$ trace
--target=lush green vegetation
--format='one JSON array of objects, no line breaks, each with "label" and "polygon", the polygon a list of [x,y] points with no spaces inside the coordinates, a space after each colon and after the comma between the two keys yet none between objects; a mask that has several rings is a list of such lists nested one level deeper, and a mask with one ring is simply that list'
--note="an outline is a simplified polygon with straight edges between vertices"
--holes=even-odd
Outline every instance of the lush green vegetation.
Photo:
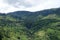
[{"label": "lush green vegetation", "polygon": [[0,40],[60,40],[60,9],[58,8],[59,9],[54,9],[46,10],[38,12],[33,12],[35,13],[31,12],[24,12],[26,11],[18,12],[20,11],[16,12],[15,12],[7,14],[0,14]]}]

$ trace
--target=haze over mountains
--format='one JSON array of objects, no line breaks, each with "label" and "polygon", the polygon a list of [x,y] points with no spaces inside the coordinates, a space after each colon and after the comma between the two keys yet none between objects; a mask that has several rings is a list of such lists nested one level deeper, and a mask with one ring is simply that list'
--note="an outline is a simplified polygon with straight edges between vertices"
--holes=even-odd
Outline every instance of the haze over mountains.
[{"label": "haze over mountains", "polygon": [[[31,11],[26,11],[25,9],[24,11],[21,10],[21,11],[14,11],[14,12],[2,13],[0,12],[0,14],[9,14],[10,13],[20,12],[20,13],[23,12],[23,13],[25,12],[27,13],[30,12],[30,13],[44,12],[45,10],[46,14],[48,14],[46,11],[48,11],[48,12],[55,12],[55,11],[59,11],[60,10],[60,8],[51,8],[51,9],[44,9],[44,10],[34,11],[34,12]],[[42,14],[42,13],[41,14]],[[44,13],[43,14],[44,14]]]},{"label": "haze over mountains", "polygon": [[17,11],[32,11],[33,12],[42,10],[54,8],[59,8],[60,6],[60,0],[0,0],[0,11],[1,13],[5,13]]}]

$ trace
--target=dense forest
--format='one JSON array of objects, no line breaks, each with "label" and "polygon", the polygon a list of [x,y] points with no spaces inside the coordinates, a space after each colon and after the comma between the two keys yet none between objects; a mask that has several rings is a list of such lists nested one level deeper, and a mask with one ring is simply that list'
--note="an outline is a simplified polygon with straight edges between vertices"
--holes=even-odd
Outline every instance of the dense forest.
[{"label": "dense forest", "polygon": [[57,9],[49,9],[41,11],[33,12],[23,11],[19,11],[13,12],[6,14],[2,13],[4,14],[0,13],[0,40],[60,40],[60,8],[55,8]]}]

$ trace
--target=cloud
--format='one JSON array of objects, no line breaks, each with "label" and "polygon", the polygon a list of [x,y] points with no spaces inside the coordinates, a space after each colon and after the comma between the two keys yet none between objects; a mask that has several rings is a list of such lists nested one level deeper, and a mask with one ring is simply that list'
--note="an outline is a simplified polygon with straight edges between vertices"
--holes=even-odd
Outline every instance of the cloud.
[{"label": "cloud", "polygon": [[22,10],[29,11],[33,11],[31,12],[36,11],[47,9],[60,7],[60,0],[0,0],[0,12],[5,13],[16,11],[24,11]]},{"label": "cloud", "polygon": [[35,1],[37,0],[12,0],[14,1],[10,0],[5,0],[5,3],[7,3],[14,6],[19,6],[30,7],[34,6],[38,4],[40,0]]}]

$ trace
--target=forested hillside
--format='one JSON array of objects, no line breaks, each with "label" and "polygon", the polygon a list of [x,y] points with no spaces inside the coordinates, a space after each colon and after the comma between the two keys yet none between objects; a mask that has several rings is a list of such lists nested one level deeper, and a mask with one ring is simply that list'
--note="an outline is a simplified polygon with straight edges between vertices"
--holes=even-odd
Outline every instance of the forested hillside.
[{"label": "forested hillside", "polygon": [[13,12],[6,14],[4,14],[0,13],[0,40],[60,40],[60,8],[55,8],[57,9],[50,9],[36,12],[20,11]]}]

